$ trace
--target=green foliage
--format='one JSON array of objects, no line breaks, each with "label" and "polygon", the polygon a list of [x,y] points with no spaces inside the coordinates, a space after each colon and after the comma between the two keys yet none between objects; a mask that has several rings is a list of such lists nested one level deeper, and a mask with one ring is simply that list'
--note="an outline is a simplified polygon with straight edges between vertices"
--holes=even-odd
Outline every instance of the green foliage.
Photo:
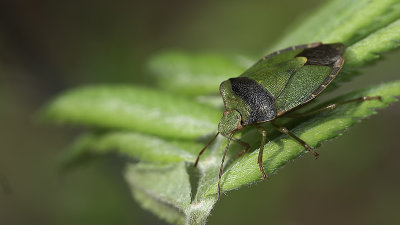
[{"label": "green foliage", "polygon": [[[162,163],[188,161],[194,161],[197,155],[198,149],[202,149],[202,144],[190,141],[178,140],[166,140],[158,137],[130,131],[111,131],[104,134],[91,134],[83,135],[77,139],[64,160],[67,166],[78,161],[86,156],[110,153],[111,152],[116,152],[127,157],[130,157],[145,161]],[[164,149],[161,152],[160,149]]]},{"label": "green foliage", "polygon": [[183,224],[185,220],[185,211],[190,208],[191,198],[191,187],[188,174],[184,163],[172,164],[163,164],[159,165],[155,164],[137,163],[139,164],[128,164],[125,174],[126,179],[131,186],[134,196],[140,199],[143,207],[148,209],[159,215],[161,217],[172,223]]},{"label": "green foliage", "polygon": [[400,46],[400,19],[399,19],[389,25],[378,30],[374,33],[370,35],[348,48],[346,52],[345,57],[347,59],[346,66],[352,68],[356,68],[374,60],[379,58],[379,54],[386,51],[396,48]]},{"label": "green foliage", "polygon": [[219,119],[219,111],[209,106],[196,103],[185,97],[164,92],[157,91],[153,89],[135,86],[109,85],[107,86],[97,86],[80,88],[70,91],[55,99],[44,111],[42,115],[45,119],[52,120],[59,123],[65,124],[69,123],[116,129],[123,129],[134,130],[164,137],[193,139],[213,131]]},{"label": "green foliage", "polygon": [[324,5],[314,14],[310,17],[303,20],[299,20],[289,32],[280,41],[270,48],[270,50],[279,49],[289,46],[304,43],[319,42],[321,41],[327,43],[341,42],[347,46],[350,46],[365,38],[369,35],[387,26],[400,18],[400,2],[397,0],[334,0]]},{"label": "green foliage", "polygon": [[[125,175],[134,196],[145,209],[174,224],[204,224],[216,201],[216,194],[217,177],[222,151],[227,141],[220,136],[203,156],[197,169],[193,169],[193,163],[198,152],[216,130],[222,111],[215,103],[215,99],[201,96],[205,94],[218,93],[218,85],[222,80],[239,75],[249,65],[243,56],[242,63],[226,56],[215,54],[199,54],[195,55],[171,50],[155,56],[149,61],[149,68],[162,91],[154,89],[135,86],[108,85],[79,88],[63,94],[50,103],[41,113],[42,119],[63,124],[83,125],[102,130],[79,137],[66,157],[67,166],[89,155],[96,155],[114,152],[140,161],[137,163],[129,163],[126,168]],[[319,41],[345,43],[348,48],[345,55],[346,62],[342,72],[337,76],[350,77],[356,70],[378,58],[380,54],[398,47],[400,42],[400,4],[398,0],[335,0],[324,6],[308,19],[299,21],[300,25],[290,31],[288,35],[270,49],[275,50],[292,45]],[[382,101],[376,100],[350,104],[304,119],[278,119],[277,123],[287,127],[313,147],[318,147],[323,142],[337,136],[362,119],[375,113],[376,109],[384,108],[396,100],[395,96],[400,96],[400,81],[394,81],[386,84],[340,96],[323,104],[341,101],[361,96],[382,96]],[[246,128],[238,135],[253,147],[247,155],[237,158],[237,153],[242,150],[240,145],[232,144],[228,155],[224,174],[222,180],[222,191],[228,191],[260,180],[261,175],[257,163],[258,147],[261,136],[256,129]],[[267,124],[270,140],[264,147],[263,163],[267,173],[272,174],[287,163],[304,153],[304,148],[290,138],[275,131]]]}]

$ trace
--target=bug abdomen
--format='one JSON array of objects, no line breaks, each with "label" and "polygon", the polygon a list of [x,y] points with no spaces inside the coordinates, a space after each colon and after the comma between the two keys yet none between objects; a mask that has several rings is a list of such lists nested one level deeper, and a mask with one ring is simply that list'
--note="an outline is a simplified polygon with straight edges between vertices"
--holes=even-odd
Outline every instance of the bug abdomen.
[{"label": "bug abdomen", "polygon": [[258,122],[269,121],[275,118],[277,113],[277,110],[275,105],[275,101],[273,97],[266,89],[253,79],[247,77],[229,78],[232,87],[232,91],[245,102],[247,103],[251,110],[249,119],[244,123],[249,124]]}]

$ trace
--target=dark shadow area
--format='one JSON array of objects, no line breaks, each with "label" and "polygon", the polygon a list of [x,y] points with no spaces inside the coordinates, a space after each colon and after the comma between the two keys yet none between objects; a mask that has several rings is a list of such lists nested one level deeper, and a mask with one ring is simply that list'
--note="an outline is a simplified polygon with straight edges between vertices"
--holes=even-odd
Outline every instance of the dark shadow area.
[{"label": "dark shadow area", "polygon": [[201,174],[198,168],[195,168],[192,163],[186,163],[186,168],[187,172],[189,175],[190,180],[189,180],[191,187],[191,201],[193,201],[197,193],[198,189],[200,176]]}]

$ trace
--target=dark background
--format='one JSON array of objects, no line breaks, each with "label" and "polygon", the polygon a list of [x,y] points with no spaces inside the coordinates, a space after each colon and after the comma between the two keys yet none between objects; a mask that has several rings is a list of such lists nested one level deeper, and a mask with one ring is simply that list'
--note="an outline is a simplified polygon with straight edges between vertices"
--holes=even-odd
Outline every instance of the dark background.
[{"label": "dark background", "polygon": [[[290,29],[290,25],[299,21],[324,2],[316,0],[244,1],[185,1],[181,0],[159,1],[49,1],[0,1],[0,185],[0,224],[55,224],[59,225],[116,224],[160,224],[165,223],[143,209],[130,197],[129,190],[121,175],[123,160],[113,156],[96,159],[62,176],[58,172],[59,161],[66,148],[79,131],[35,123],[33,117],[39,108],[57,94],[70,88],[86,84],[101,83],[127,83],[153,85],[144,65],[149,56],[161,50],[172,48],[196,52],[213,51],[231,54],[244,54],[257,57]],[[291,163],[267,181],[229,193],[218,202],[209,219],[209,224],[341,224],[400,224],[400,181],[399,146],[400,104],[396,103],[373,117],[354,127],[342,137],[327,143],[319,150],[321,157],[316,161],[310,156]],[[363,68],[362,75],[338,89],[335,93],[398,79],[398,59],[400,55],[398,51],[385,54],[384,60],[371,67]]]}]

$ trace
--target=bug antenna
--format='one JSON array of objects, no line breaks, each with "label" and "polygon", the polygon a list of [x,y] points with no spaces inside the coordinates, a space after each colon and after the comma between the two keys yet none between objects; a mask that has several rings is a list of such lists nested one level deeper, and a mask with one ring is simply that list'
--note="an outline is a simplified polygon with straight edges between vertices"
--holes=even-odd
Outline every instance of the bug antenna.
[{"label": "bug antenna", "polygon": [[217,133],[207,144],[199,153],[197,157],[195,162],[194,167],[197,167],[198,162],[199,162],[200,157],[207,148],[216,138],[219,134],[221,132],[217,132]]},{"label": "bug antenna", "polygon": [[220,198],[221,188],[221,179],[223,172],[223,166],[225,158],[227,151],[229,148],[229,146],[234,134],[234,132],[233,132],[229,135],[228,140],[227,145],[226,145],[222,159],[220,168],[219,173],[218,190],[218,199]]}]

